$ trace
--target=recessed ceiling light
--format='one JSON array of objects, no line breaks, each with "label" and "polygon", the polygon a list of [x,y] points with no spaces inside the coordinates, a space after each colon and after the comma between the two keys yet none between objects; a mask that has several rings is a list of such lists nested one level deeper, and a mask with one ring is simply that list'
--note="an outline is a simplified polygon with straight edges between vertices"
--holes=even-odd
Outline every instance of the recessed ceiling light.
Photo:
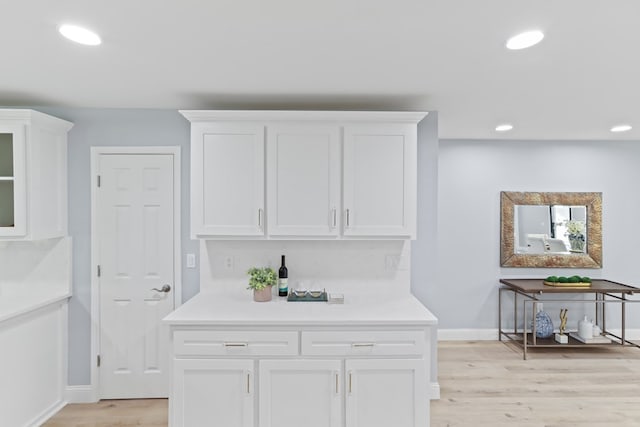
[{"label": "recessed ceiling light", "polygon": [[544,34],[538,30],[534,30],[521,33],[512,37],[507,41],[506,46],[508,49],[515,50],[524,49],[530,47],[539,43],[544,38]]},{"label": "recessed ceiling light", "polygon": [[628,131],[632,129],[632,126],[625,124],[621,125],[618,125],[614,126],[609,130],[612,132],[618,133],[620,132],[624,132]]},{"label": "recessed ceiling light", "polygon": [[504,123],[506,124],[501,124],[497,126],[496,126],[495,130],[498,132],[505,132],[509,131],[513,129],[513,125]]},{"label": "recessed ceiling light", "polygon": [[66,24],[59,27],[59,31],[62,35],[68,39],[81,44],[93,46],[100,45],[101,41],[100,37],[94,32],[85,28],[73,25],[68,25]]}]

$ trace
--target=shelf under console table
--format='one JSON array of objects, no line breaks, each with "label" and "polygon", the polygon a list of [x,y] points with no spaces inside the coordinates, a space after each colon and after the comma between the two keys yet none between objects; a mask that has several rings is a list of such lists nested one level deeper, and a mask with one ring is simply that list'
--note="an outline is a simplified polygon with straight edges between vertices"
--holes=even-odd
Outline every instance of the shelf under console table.
[{"label": "shelf under console table", "polygon": [[[640,288],[607,280],[593,279],[590,287],[556,287],[544,285],[543,279],[500,279],[498,317],[500,342],[504,339],[521,347],[523,351],[523,359],[527,359],[529,348],[569,348],[573,347],[632,346],[640,348],[638,344],[629,341],[626,337],[626,304],[640,302],[640,300],[631,300],[627,298],[640,290]],[[555,342],[554,338],[540,338],[536,336],[536,323],[533,319],[540,303],[574,303],[594,304],[595,310],[595,324],[600,325],[602,330],[602,334],[611,340],[607,343],[592,343],[586,344],[569,336],[568,343],[562,344]],[[621,308],[621,324],[619,335],[606,328],[606,306],[610,304],[619,304]],[[503,329],[503,320],[502,309],[504,293],[511,293],[513,297],[513,329]],[[518,296],[522,301],[522,327],[518,328]],[[577,300],[568,298],[577,294],[592,295],[592,298]],[[550,296],[542,298],[544,294],[554,294]],[[527,325],[531,325],[531,330],[527,330]]]}]

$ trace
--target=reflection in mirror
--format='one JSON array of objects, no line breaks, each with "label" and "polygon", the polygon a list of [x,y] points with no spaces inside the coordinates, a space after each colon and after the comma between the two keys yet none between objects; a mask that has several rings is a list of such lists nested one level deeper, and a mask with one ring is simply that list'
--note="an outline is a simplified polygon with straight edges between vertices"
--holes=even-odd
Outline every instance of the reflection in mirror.
[{"label": "reflection in mirror", "polygon": [[587,206],[546,205],[515,205],[514,210],[514,231],[515,253],[560,253],[564,254],[577,253],[585,253],[587,245],[586,238],[588,234],[586,227]]},{"label": "reflection in mirror", "polygon": [[505,267],[579,267],[598,268],[602,267],[601,228],[601,193],[549,193],[527,192],[501,192],[501,265]]}]

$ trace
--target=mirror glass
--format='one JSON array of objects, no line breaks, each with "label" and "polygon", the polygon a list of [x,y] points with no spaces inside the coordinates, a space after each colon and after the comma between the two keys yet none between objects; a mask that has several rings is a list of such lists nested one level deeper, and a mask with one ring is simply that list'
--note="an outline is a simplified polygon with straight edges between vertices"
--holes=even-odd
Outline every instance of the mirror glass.
[{"label": "mirror glass", "polygon": [[601,193],[567,193],[501,192],[501,265],[505,267],[578,267],[601,268]]}]

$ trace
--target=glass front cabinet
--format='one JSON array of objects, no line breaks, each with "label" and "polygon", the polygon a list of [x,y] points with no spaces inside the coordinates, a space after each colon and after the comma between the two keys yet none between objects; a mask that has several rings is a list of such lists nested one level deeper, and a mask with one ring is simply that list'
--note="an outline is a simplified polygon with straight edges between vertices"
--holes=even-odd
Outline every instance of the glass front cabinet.
[{"label": "glass front cabinet", "polygon": [[0,234],[4,236],[20,236],[26,234],[26,207],[25,188],[25,136],[24,127],[19,125],[6,125],[0,125]]},{"label": "glass front cabinet", "polygon": [[67,133],[73,124],[68,122],[33,110],[13,109],[0,109],[0,240],[38,240],[65,236],[67,232]]}]

